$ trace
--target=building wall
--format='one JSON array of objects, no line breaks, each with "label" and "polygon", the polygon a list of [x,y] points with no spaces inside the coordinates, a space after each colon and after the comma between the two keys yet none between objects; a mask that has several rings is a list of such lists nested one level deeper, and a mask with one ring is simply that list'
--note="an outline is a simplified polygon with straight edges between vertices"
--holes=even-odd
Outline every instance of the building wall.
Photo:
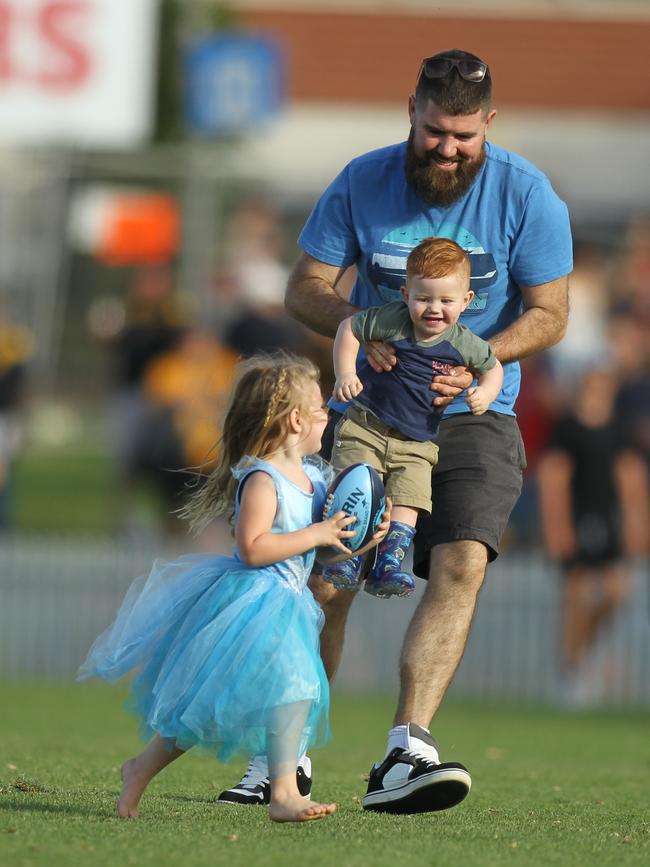
[{"label": "building wall", "polygon": [[456,16],[447,8],[437,12],[434,4],[430,13],[413,6],[395,12],[320,10],[300,8],[271,8],[247,4],[240,11],[243,23],[255,31],[279,36],[286,45],[288,60],[288,88],[290,100],[327,103],[380,105],[401,102],[412,89],[420,59],[445,48],[461,47],[485,58],[490,63],[495,81],[495,103],[504,107],[629,110],[641,112],[650,110],[650,65],[647,60],[647,47],[650,43],[650,3],[622,21],[607,17],[587,18],[588,10],[574,17],[533,16],[517,17],[525,4],[514,5],[511,12],[490,14],[482,8],[472,15]]},{"label": "building wall", "polygon": [[248,137],[238,149],[237,158],[275,186],[277,195],[314,197],[354,155],[404,139],[408,130],[407,97],[413,90],[420,59],[445,48],[462,47],[486,58],[494,75],[494,105],[500,110],[489,136],[494,142],[522,154],[547,173],[577,219],[624,222],[634,214],[647,213],[650,196],[650,175],[645,168],[650,147],[650,64],[645,61],[650,38],[650,0],[462,0],[326,0],[231,0],[246,28],[280,38],[286,47],[288,100],[285,113],[278,122]]}]

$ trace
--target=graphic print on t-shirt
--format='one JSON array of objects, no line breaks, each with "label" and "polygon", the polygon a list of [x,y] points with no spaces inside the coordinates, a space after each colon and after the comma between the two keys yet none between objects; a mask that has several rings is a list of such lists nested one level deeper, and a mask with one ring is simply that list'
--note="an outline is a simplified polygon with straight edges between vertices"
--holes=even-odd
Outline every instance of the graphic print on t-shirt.
[{"label": "graphic print on t-shirt", "polygon": [[369,273],[381,298],[386,302],[394,301],[398,298],[400,289],[405,283],[407,257],[415,246],[428,237],[443,237],[456,241],[469,255],[471,267],[471,289],[476,293],[467,310],[485,310],[488,297],[487,288],[496,282],[498,274],[494,258],[469,231],[453,223],[443,223],[436,227],[427,220],[423,219],[403,227],[393,230],[382,239],[378,249],[372,255]]}]

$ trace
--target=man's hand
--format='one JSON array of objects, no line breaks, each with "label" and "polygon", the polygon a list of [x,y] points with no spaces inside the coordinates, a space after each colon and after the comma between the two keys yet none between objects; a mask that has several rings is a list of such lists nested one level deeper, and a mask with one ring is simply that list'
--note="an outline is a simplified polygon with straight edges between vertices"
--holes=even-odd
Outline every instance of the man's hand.
[{"label": "man's hand", "polygon": [[451,403],[455,398],[471,385],[474,378],[472,373],[467,368],[457,367],[450,374],[434,376],[430,389],[438,394],[432,401],[433,405],[437,407],[444,407]]},{"label": "man's hand", "polygon": [[355,371],[341,374],[337,377],[333,391],[333,396],[336,401],[346,402],[356,397],[363,389],[363,385],[361,381],[358,377]]},{"label": "man's hand", "polygon": [[389,371],[396,365],[397,359],[393,347],[389,344],[379,341],[371,341],[364,344],[364,348],[369,363],[373,370],[378,373]]}]

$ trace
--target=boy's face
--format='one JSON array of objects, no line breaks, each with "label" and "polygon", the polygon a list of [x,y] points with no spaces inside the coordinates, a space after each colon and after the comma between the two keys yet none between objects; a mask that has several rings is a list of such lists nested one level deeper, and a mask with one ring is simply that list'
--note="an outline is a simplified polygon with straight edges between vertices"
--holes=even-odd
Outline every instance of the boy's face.
[{"label": "boy's face", "polygon": [[442,333],[457,321],[472,299],[474,294],[467,286],[467,277],[457,273],[452,273],[446,276],[435,278],[426,278],[419,276],[408,277],[406,286],[402,288],[403,297],[408,306],[416,337],[420,340],[432,338]]}]

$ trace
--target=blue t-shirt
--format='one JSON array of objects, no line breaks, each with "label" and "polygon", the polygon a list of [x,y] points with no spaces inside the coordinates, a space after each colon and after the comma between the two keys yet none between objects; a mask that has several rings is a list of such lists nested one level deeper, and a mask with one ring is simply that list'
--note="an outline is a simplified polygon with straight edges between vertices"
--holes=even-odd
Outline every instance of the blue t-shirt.
[{"label": "blue t-shirt", "polygon": [[[487,142],[485,163],[467,193],[449,206],[433,206],[422,201],[407,183],[404,169],[406,142],[367,153],[349,163],[321,196],[303,229],[298,242],[304,251],[318,260],[336,266],[356,265],[359,273],[349,301],[361,309],[400,299],[399,290],[406,282],[406,260],[411,250],[425,238],[435,236],[453,239],[468,252],[472,268],[470,285],[476,295],[460,320],[485,340],[506,327],[522,314],[522,296],[519,288],[547,283],[572,271],[572,243],[568,212],[543,173],[519,156]],[[520,365],[515,362],[504,365],[504,383],[501,393],[490,409],[513,416],[520,382]],[[447,408],[446,413],[469,412],[462,395]],[[345,405],[333,403],[341,411]]]}]

